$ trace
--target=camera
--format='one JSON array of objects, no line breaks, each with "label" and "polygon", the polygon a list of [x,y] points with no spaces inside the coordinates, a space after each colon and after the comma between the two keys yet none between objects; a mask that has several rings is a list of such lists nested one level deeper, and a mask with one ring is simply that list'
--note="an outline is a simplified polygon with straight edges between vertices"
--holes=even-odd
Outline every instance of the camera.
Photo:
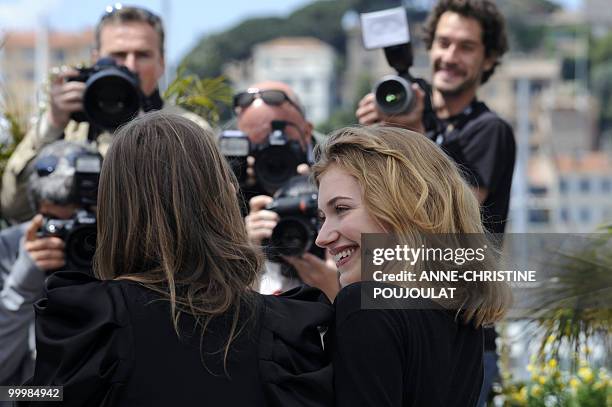
[{"label": "camera", "polygon": [[79,75],[69,78],[69,81],[84,82],[86,86],[83,98],[83,111],[72,113],[72,119],[79,122],[86,121],[101,129],[112,131],[134,118],[138,113],[141,107],[142,94],[138,75],[132,72],[126,66],[120,66],[111,58],[101,58],[93,66],[77,68]]},{"label": "camera", "polygon": [[272,130],[263,144],[252,144],[245,133],[238,130],[226,130],[221,133],[219,140],[220,151],[225,156],[237,177],[241,187],[245,187],[247,180],[247,156],[252,156],[255,160],[254,169],[256,180],[266,194],[272,195],[291,178],[297,175],[297,165],[308,162],[306,153],[298,141],[289,139],[285,131],[288,122],[279,120],[271,121]]},{"label": "camera", "polygon": [[96,246],[96,219],[94,214],[80,209],[71,219],[63,220],[46,218],[42,227],[42,236],[54,236],[59,237],[64,240],[65,244],[66,262],[67,269],[72,270],[87,270],[91,269],[93,257]]},{"label": "camera", "polygon": [[383,48],[388,64],[396,70],[397,75],[386,75],[375,84],[373,91],[376,103],[380,111],[388,115],[395,115],[409,113],[415,107],[415,96],[411,87],[412,83],[417,83],[425,93],[425,104],[423,116],[423,123],[426,129],[435,127],[437,120],[431,102],[431,87],[425,80],[413,77],[409,72],[413,64],[413,55],[407,18],[406,11],[403,7],[389,9],[375,12],[361,14],[361,21],[363,41],[366,49],[374,49]]},{"label": "camera", "polygon": [[[59,219],[45,218],[40,234],[42,237],[53,236],[59,237],[65,241],[66,267],[70,270],[78,270],[87,271],[91,270],[93,258],[96,247],[97,221],[95,213],[86,209],[79,209],[71,219]],[[100,170],[101,166],[101,157],[97,154],[82,154],[75,159],[75,172],[73,186],[76,200],[81,208],[89,208],[96,205]]]},{"label": "camera", "polygon": [[314,244],[319,229],[317,197],[316,189],[309,181],[307,176],[297,176],[289,180],[278,192],[272,202],[265,209],[276,212],[279,216],[279,220],[269,239],[264,240],[264,253],[269,260],[278,262],[282,261],[281,256],[300,256],[306,252],[310,252],[322,258],[323,251]]}]

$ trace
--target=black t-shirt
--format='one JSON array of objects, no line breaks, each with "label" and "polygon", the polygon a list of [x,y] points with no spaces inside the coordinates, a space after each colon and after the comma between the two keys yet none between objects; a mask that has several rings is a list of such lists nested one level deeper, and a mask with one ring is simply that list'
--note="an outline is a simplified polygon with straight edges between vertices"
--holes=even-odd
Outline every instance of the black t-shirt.
[{"label": "black t-shirt", "polygon": [[456,320],[453,312],[442,309],[385,309],[367,310],[361,309],[361,285],[370,283],[355,283],[342,289],[336,299],[336,324],[333,334],[333,357],[336,403],[338,407],[350,406],[395,407],[403,406],[425,407],[472,406],[476,404],[482,382],[483,372],[482,358],[483,348],[483,331]]},{"label": "black t-shirt", "polygon": [[484,103],[474,100],[462,113],[441,121],[440,129],[427,131],[427,136],[439,145],[459,166],[469,184],[476,187],[487,189],[488,193],[487,197],[480,207],[484,226],[492,233],[504,233],[508,212],[511,186],[515,160],[516,146],[512,129],[510,125],[489,109]]}]

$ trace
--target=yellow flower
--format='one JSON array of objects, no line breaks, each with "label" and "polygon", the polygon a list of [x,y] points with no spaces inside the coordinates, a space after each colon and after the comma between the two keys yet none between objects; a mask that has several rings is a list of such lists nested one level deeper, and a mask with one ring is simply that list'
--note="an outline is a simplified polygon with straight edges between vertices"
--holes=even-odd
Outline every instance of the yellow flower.
[{"label": "yellow flower", "polygon": [[516,397],[517,401],[521,403],[525,403],[527,400],[527,388],[525,387],[523,387],[519,392]]},{"label": "yellow flower", "polygon": [[547,380],[546,381],[546,377],[542,376],[540,376],[538,380],[541,385],[544,385],[545,384]]},{"label": "yellow flower", "polygon": [[542,394],[542,390],[540,386],[536,384],[534,385],[533,385],[531,389],[531,393],[533,396],[537,397]]},{"label": "yellow flower", "polygon": [[569,382],[570,387],[574,390],[576,390],[580,383],[579,382],[576,378],[571,378]]},{"label": "yellow flower", "polygon": [[588,383],[592,381],[594,377],[593,373],[591,369],[587,367],[581,367],[578,371],[578,376],[586,382]]},{"label": "yellow flower", "polygon": [[531,363],[527,365],[526,368],[528,372],[532,372],[534,371],[534,367]]},{"label": "yellow flower", "polygon": [[557,360],[553,358],[548,361],[548,366],[550,369],[554,369],[556,368],[558,364]]},{"label": "yellow flower", "polygon": [[553,334],[552,334],[548,336],[545,343],[546,343],[546,345],[553,343],[556,339],[556,336]]}]

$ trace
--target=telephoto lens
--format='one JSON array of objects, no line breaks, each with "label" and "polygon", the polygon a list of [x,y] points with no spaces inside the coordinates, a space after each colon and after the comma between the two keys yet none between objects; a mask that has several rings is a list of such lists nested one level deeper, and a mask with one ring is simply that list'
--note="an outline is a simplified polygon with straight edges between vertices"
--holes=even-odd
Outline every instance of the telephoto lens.
[{"label": "telephoto lens", "polygon": [[381,111],[388,115],[396,115],[410,112],[414,106],[415,102],[414,93],[411,88],[410,82],[400,76],[394,75],[386,75],[374,86],[374,92],[376,103]]},{"label": "telephoto lens", "polygon": [[83,98],[83,112],[74,112],[72,118],[77,121],[88,121],[99,127],[112,131],[136,117],[140,109],[142,96],[140,89],[138,76],[127,68],[123,66],[119,66],[110,58],[101,58],[92,68],[79,68],[79,75],[69,80],[84,82],[86,86]]}]

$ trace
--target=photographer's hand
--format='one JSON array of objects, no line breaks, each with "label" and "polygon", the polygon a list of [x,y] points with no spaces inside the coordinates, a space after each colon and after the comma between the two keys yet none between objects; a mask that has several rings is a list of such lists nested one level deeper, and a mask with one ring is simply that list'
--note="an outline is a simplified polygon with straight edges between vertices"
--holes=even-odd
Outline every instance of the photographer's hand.
[{"label": "photographer's hand", "polygon": [[295,268],[302,281],[310,286],[318,288],[325,293],[332,303],[340,289],[337,270],[334,261],[330,258],[324,261],[310,253],[304,253],[301,257],[283,256],[284,260]]},{"label": "photographer's hand", "polygon": [[50,107],[48,111],[48,119],[50,124],[54,127],[60,129],[64,129],[70,120],[71,113],[83,110],[83,96],[85,89],[85,83],[74,81],[67,81],[68,78],[76,76],[80,73],[75,68],[66,68],[52,73],[50,82]]},{"label": "photographer's hand", "polygon": [[279,217],[277,213],[264,209],[267,205],[273,201],[272,197],[264,195],[259,195],[252,198],[249,202],[250,209],[249,214],[245,217],[245,221],[248,237],[252,244],[256,246],[260,246],[263,239],[271,237],[272,232],[278,221]]},{"label": "photographer's hand", "polygon": [[25,249],[31,257],[38,268],[44,271],[50,271],[58,269],[65,265],[64,241],[58,237],[48,237],[38,238],[37,231],[42,227],[43,221],[42,215],[38,214],[32,220],[25,233]]},{"label": "photographer's hand", "polygon": [[360,124],[365,125],[369,125],[380,122],[405,128],[422,133],[426,132],[422,123],[425,101],[425,93],[418,84],[413,83],[411,87],[414,92],[416,98],[414,108],[408,113],[397,115],[387,115],[381,112],[377,107],[374,94],[370,93],[363,97],[359,103],[358,107],[355,114]]}]

